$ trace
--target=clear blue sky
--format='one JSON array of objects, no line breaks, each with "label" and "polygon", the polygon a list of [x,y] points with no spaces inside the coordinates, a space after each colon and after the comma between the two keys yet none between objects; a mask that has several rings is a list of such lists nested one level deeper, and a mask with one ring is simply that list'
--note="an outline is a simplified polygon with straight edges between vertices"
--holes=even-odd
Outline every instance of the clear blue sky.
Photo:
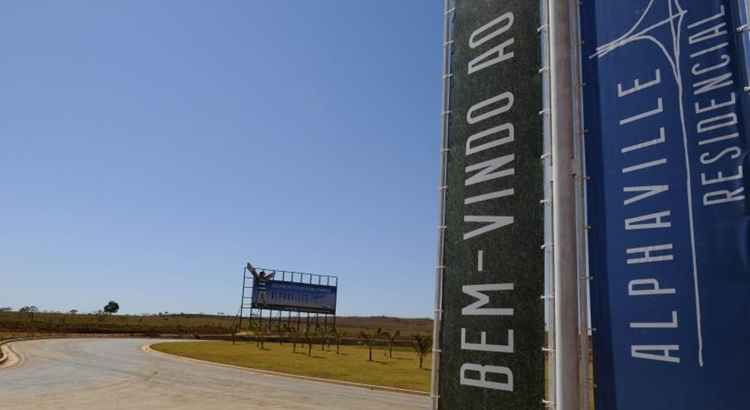
[{"label": "clear blue sky", "polygon": [[249,259],[258,265],[341,276],[340,314],[431,317],[434,283],[433,273],[436,239],[442,20],[441,4],[427,0],[174,1],[33,1],[4,2],[0,10],[0,118],[0,306],[36,305],[45,310],[99,310],[110,298],[120,302],[123,312],[237,312],[243,263]]}]

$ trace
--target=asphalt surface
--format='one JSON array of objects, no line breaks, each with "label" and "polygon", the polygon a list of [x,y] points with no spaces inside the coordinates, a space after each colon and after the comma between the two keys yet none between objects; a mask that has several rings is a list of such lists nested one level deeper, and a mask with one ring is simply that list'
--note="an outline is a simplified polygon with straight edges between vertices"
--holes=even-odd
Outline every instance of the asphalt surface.
[{"label": "asphalt surface", "polygon": [[114,409],[198,409],[203,410],[244,409],[284,410],[307,409],[352,409],[359,410],[380,409],[401,410],[429,408],[429,399],[423,396],[374,390],[265,374],[190,361],[158,353],[142,351],[142,347],[154,340],[132,339],[60,339],[14,343],[9,346],[21,358],[13,367],[0,368],[0,409],[26,410],[55,409],[95,410]]}]

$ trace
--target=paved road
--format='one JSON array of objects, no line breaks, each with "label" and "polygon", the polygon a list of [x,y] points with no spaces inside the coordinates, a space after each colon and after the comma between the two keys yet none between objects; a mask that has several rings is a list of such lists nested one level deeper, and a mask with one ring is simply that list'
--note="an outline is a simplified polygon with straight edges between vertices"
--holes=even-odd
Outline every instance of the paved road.
[{"label": "paved road", "polygon": [[133,339],[61,339],[15,343],[10,347],[22,357],[20,363],[13,367],[0,369],[0,409],[26,410],[55,409],[87,410],[130,409],[180,409],[201,410],[262,409],[266,410],[327,409],[387,409],[391,410],[424,409],[429,408],[429,399],[423,396],[377,391],[361,388],[261,374],[249,371],[193,362],[157,353],[145,353],[140,347],[153,341]]}]

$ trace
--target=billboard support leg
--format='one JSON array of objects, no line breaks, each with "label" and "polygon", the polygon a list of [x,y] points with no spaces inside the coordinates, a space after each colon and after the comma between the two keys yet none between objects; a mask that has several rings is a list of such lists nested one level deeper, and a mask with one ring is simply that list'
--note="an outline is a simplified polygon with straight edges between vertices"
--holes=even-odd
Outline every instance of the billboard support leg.
[{"label": "billboard support leg", "polygon": [[245,307],[245,302],[246,276],[246,269],[243,265],[243,271],[242,275],[243,279],[242,286],[241,299],[241,303],[237,318],[236,319],[236,324],[233,323],[233,330],[232,339],[234,345],[236,342],[237,333],[241,330],[241,326],[243,318],[243,315]]}]

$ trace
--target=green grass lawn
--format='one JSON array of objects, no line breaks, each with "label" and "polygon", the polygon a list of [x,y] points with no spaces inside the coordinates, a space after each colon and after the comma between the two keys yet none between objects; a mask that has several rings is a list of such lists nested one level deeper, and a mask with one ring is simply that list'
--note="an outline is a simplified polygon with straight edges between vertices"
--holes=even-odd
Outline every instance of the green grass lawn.
[{"label": "green grass lawn", "polygon": [[341,354],[337,356],[334,344],[329,351],[322,351],[320,345],[313,345],[312,356],[308,356],[308,346],[297,344],[297,353],[293,353],[292,344],[288,343],[282,344],[266,342],[264,351],[257,347],[255,343],[207,342],[173,342],[156,344],[151,347],[158,351],[193,358],[257,369],[261,369],[299,375],[423,391],[430,391],[430,354],[425,356],[423,369],[419,369],[416,353],[402,348],[394,348],[392,360],[387,358],[382,347],[373,348],[373,362],[368,361],[368,349],[363,346],[341,346]]}]

